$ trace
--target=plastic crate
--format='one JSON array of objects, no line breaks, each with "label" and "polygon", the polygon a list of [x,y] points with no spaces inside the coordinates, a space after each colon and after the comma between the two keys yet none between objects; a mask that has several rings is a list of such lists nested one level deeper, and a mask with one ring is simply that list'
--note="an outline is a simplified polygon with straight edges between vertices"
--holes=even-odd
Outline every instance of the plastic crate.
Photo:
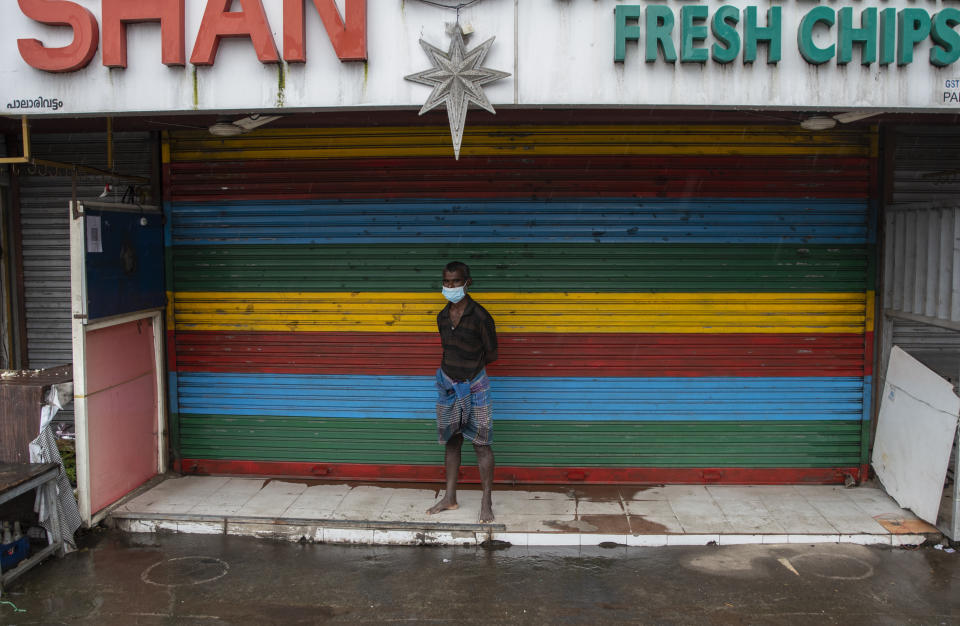
[{"label": "plastic crate", "polygon": [[5,571],[12,569],[23,560],[29,556],[30,549],[30,545],[28,537],[24,536],[15,541],[5,544],[0,544],[0,570]]}]

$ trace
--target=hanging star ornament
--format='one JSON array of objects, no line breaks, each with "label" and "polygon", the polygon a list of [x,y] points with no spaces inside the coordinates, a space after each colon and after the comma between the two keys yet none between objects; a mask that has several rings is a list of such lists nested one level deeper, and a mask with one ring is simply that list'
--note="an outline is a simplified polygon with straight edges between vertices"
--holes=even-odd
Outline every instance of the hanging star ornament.
[{"label": "hanging star ornament", "polygon": [[454,30],[449,49],[446,53],[421,39],[419,43],[433,63],[434,68],[406,76],[406,80],[433,87],[433,91],[419,112],[422,115],[442,104],[446,105],[455,155],[458,161],[468,106],[471,102],[493,114],[495,110],[483,91],[483,85],[511,76],[509,73],[480,67],[495,39],[491,38],[471,51],[466,50],[461,30],[458,25]]}]

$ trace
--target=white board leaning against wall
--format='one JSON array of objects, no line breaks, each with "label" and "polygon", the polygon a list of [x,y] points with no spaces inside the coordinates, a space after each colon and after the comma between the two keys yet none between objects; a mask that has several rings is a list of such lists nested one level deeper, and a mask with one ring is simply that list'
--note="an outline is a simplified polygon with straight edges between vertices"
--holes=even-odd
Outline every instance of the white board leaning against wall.
[{"label": "white board leaning against wall", "polygon": [[878,420],[872,462],[877,475],[886,490],[902,507],[910,509],[927,522],[935,524],[940,505],[947,468],[957,429],[960,401],[951,384],[895,345],[891,352]]}]

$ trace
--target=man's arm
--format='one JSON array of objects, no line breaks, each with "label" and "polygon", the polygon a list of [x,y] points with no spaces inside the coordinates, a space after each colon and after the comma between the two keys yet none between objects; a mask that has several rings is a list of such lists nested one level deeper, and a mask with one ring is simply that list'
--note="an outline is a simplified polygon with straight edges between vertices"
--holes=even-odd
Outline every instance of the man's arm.
[{"label": "man's arm", "polygon": [[498,342],[494,320],[491,316],[487,315],[484,323],[482,327],[481,338],[484,350],[485,359],[485,363],[491,363],[497,360],[498,356]]}]

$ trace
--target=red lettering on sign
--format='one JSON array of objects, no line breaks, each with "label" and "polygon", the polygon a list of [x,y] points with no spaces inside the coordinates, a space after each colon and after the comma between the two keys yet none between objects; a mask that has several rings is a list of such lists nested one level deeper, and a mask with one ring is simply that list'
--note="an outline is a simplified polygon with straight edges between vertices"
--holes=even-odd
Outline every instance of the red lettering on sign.
[{"label": "red lettering on sign", "polygon": [[50,72],[69,72],[78,70],[87,66],[96,52],[99,41],[99,27],[95,16],[89,11],[76,3],[63,0],[17,0],[24,15],[40,23],[57,26],[68,26],[73,29],[74,39],[69,45],[57,48],[47,48],[37,39],[18,39],[17,44],[21,56],[31,67]]},{"label": "red lettering on sign", "polygon": [[[86,67],[97,51],[100,37],[100,26],[94,14],[76,2],[65,0],[18,0],[21,12],[35,21],[52,26],[68,26],[73,30],[74,40],[65,47],[47,48],[37,39],[17,39],[18,47],[22,58],[34,68],[50,72],[72,72]],[[168,66],[185,66],[185,0],[101,0],[103,20],[103,65],[112,68],[127,68],[127,23],[160,22],[162,40],[161,61]],[[222,37],[246,37],[250,39],[259,60],[265,63],[276,63],[281,60],[261,0],[239,0],[240,11],[230,11],[234,0],[208,0],[190,59],[194,65],[213,65]],[[346,0],[344,15],[340,13],[334,0],[311,0],[323,23],[335,53],[341,61],[365,61],[367,57],[366,34],[367,0]],[[305,0],[283,0],[283,38],[284,58],[289,62],[306,62]]]},{"label": "red lettering on sign", "polygon": [[141,0],[134,2],[127,0],[102,0],[103,28],[103,39],[102,62],[104,66],[116,68],[127,68],[127,47],[126,24],[159,21],[161,25],[162,51],[161,62],[169,66],[185,66],[184,0]]},{"label": "red lettering on sign", "polygon": [[240,0],[241,11],[233,12],[229,11],[233,0],[209,0],[207,4],[190,60],[193,65],[213,65],[221,38],[227,37],[250,37],[259,60],[265,63],[276,63],[280,60],[262,4],[261,0]]},{"label": "red lettering on sign", "polygon": [[[322,20],[337,57],[342,61],[361,61],[367,59],[366,44],[366,0],[346,0],[344,21],[341,17],[334,0],[312,0]],[[283,8],[284,22],[283,43],[284,59],[288,62],[306,62],[305,39],[304,0],[284,0]]]}]

